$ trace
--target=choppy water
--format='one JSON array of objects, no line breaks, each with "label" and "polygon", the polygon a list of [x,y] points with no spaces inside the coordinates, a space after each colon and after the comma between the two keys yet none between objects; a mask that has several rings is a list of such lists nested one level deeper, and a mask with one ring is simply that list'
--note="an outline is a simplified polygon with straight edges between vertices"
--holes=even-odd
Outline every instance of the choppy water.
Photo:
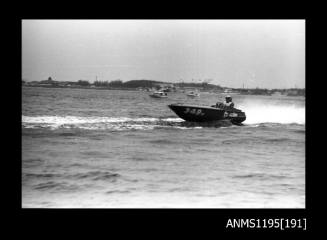
[{"label": "choppy water", "polygon": [[171,93],[167,99],[154,99],[149,97],[147,92],[80,89],[23,88],[22,117],[22,207],[173,207],[262,208],[305,207],[305,99],[300,97],[247,96],[237,95],[233,97],[236,107],[246,112],[247,118],[244,126],[235,126],[226,122],[213,126],[209,126],[187,123],[175,115],[166,105],[179,102],[209,105],[213,104],[222,96],[210,93],[202,93],[200,98],[192,99],[181,93]]}]

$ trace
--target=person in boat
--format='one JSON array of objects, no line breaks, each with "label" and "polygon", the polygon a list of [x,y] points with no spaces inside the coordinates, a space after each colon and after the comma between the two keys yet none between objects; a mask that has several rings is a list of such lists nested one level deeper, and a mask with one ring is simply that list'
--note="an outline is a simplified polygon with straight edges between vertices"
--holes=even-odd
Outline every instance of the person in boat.
[{"label": "person in boat", "polygon": [[232,97],[229,95],[228,94],[225,98],[224,104],[226,108],[227,107],[233,108],[234,107],[234,103],[232,101]]},{"label": "person in boat", "polygon": [[232,99],[230,95],[228,95],[225,97],[225,101],[223,103],[219,102],[216,103],[216,107],[219,108],[233,108],[234,106],[234,102],[233,104]]}]

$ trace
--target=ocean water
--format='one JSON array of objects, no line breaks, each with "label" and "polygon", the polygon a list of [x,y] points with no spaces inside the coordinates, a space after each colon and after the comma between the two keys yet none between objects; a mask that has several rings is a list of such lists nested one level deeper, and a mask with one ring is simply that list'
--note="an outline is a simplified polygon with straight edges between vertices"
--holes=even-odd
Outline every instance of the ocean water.
[{"label": "ocean water", "polygon": [[305,97],[233,95],[233,100],[236,107],[245,111],[247,118],[243,126],[236,126],[226,122],[213,126],[206,126],[188,123],[177,117],[166,105],[177,102],[207,105],[215,104],[223,95],[202,92],[199,98],[188,98],[184,93],[170,93],[167,99],[155,99],[148,97],[149,92],[135,91],[80,89],[63,89],[23,87],[22,92],[22,207],[53,208],[190,208],[305,208]]}]

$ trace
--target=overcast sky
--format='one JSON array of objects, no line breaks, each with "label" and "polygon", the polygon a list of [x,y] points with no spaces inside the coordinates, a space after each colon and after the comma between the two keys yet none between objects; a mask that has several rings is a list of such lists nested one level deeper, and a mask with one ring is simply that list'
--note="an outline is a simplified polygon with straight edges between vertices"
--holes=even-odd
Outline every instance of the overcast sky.
[{"label": "overcast sky", "polygon": [[124,81],[135,79],[147,79],[171,82],[183,81],[188,82],[200,82],[206,79],[212,79],[211,83],[229,87],[257,87],[274,88],[305,87],[305,20],[300,20],[22,20],[22,78],[30,81],[47,79],[50,75],[54,80],[63,81],[76,81],[80,79],[94,81],[97,75],[98,80],[113,80],[120,79]]}]

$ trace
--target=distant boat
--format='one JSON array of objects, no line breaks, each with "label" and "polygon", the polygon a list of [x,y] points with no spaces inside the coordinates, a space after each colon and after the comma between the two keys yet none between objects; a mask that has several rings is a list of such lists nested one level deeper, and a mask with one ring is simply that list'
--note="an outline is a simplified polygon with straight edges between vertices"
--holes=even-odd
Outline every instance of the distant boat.
[{"label": "distant boat", "polygon": [[271,96],[282,96],[282,93],[278,91],[277,91],[273,93],[272,92]]},{"label": "distant boat", "polygon": [[187,96],[192,97],[198,97],[201,95],[197,92],[192,91],[188,93],[187,92]]},{"label": "distant boat", "polygon": [[154,92],[148,96],[155,98],[167,98],[167,93],[162,91],[158,91]]},{"label": "distant boat", "polygon": [[232,93],[232,90],[230,89],[226,89],[225,88],[224,93]]}]

